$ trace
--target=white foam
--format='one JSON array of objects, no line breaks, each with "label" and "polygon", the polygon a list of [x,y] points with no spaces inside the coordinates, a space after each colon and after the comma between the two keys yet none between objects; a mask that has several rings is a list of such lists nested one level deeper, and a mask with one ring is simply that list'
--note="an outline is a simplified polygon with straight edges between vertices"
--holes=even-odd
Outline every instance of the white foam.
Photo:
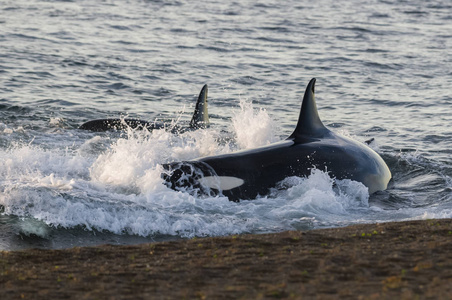
[{"label": "white foam", "polygon": [[235,111],[232,118],[232,125],[235,133],[237,145],[242,149],[248,149],[266,145],[279,140],[277,137],[275,130],[275,124],[264,109],[255,110],[251,101],[241,100],[240,103],[240,109]]},{"label": "white foam", "polygon": [[0,123],[0,133],[8,134],[12,134],[14,131],[13,129],[8,127],[6,124],[2,123]]},{"label": "white foam", "polygon": [[63,127],[64,125],[64,119],[59,117],[53,117],[55,118],[50,118],[49,122],[49,126],[50,125],[54,127]]},{"label": "white foam", "polygon": [[273,197],[286,200],[285,204],[272,210],[271,214],[277,215],[281,218],[291,220],[291,224],[297,227],[298,219],[304,223],[306,217],[310,218],[310,222],[315,222],[321,225],[327,225],[333,222],[344,221],[356,214],[357,210],[367,210],[369,196],[366,188],[363,184],[349,180],[344,180],[336,181],[336,187],[333,180],[327,173],[314,168],[308,178],[290,177],[281,182],[278,190],[273,190]]},{"label": "white foam", "polygon": [[[160,234],[173,235],[185,237],[267,232],[295,229],[305,229],[323,226],[339,226],[357,223],[388,221],[396,219],[448,217],[452,216],[451,208],[431,208],[427,211],[413,208],[390,211],[369,207],[367,190],[362,184],[348,180],[336,181],[325,173],[314,169],[308,178],[289,177],[268,195],[251,201],[231,202],[226,197],[194,197],[189,194],[171,190],[164,185],[160,175],[164,163],[230,152],[233,145],[218,145],[216,130],[208,129],[176,135],[160,130],[149,132],[129,131],[124,137],[96,136],[86,133],[65,136],[55,145],[45,145],[23,144],[0,150],[0,203],[4,208],[4,212],[40,222],[52,226],[71,228],[77,226],[120,234],[124,233],[145,236]],[[29,223],[21,231],[45,236],[47,232],[38,226],[34,231]],[[254,139],[253,135],[249,144],[267,142],[266,138]],[[52,136],[54,142],[59,140]]]},{"label": "white foam", "polygon": [[48,236],[49,232],[49,228],[44,222],[31,218],[29,218],[19,223],[19,232],[27,236],[35,235],[40,237],[45,238]]},{"label": "white foam", "polygon": [[148,191],[157,189],[157,185],[161,185],[161,181],[160,176],[161,170],[157,168],[162,164],[167,162],[188,160],[203,156],[218,154],[228,152],[228,146],[219,146],[215,139],[215,132],[212,130],[200,130],[179,135],[175,135],[163,130],[155,130],[151,132],[145,131],[130,131],[127,138],[121,138],[114,142],[108,150],[100,154],[90,169],[91,180],[96,183],[106,184],[123,188],[143,188]]}]

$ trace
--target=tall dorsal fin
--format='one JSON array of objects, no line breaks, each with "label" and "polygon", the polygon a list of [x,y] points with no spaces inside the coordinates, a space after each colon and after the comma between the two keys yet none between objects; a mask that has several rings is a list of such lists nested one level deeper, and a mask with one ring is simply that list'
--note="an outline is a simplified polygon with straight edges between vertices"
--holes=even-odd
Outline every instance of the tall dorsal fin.
[{"label": "tall dorsal fin", "polygon": [[200,128],[204,128],[209,126],[208,105],[207,97],[208,93],[208,88],[207,84],[205,85],[204,85],[198,97],[197,103],[196,104],[194,113],[192,119],[190,123],[190,127],[195,129]]},{"label": "tall dorsal fin", "polygon": [[324,126],[319,117],[315,100],[315,84],[316,80],[314,77],[308,84],[304,95],[300,113],[298,122],[296,128],[293,133],[289,137],[289,139],[293,139],[296,141],[301,141],[308,137],[320,137],[324,135],[329,130]]}]

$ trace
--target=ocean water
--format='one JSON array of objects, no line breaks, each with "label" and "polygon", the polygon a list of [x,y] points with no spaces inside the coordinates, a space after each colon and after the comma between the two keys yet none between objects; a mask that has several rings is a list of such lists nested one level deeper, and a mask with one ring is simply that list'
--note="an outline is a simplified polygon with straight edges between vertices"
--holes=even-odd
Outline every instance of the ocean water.
[{"label": "ocean water", "polygon": [[[452,4],[448,0],[426,1],[286,1],[278,3],[271,1],[139,1],[89,0],[47,1],[3,0],[0,7],[0,249],[57,248],[104,244],[127,244],[207,236],[272,232],[346,226],[352,224],[452,217]],[[168,189],[159,178],[163,163],[246,149],[285,139],[295,127],[305,86],[312,77],[317,77],[316,96],[320,116],[326,126],[360,141],[376,139],[371,145],[386,161],[394,176],[388,189],[370,196],[361,183],[345,180],[336,183],[324,172],[315,169],[308,178],[289,177],[269,194],[250,201],[230,202],[224,197],[197,197]],[[209,113],[212,126],[208,129],[176,134],[164,130],[94,133],[77,129],[82,123],[92,119],[129,117],[167,122],[168,127],[189,123],[198,92],[206,82],[209,86]]]}]

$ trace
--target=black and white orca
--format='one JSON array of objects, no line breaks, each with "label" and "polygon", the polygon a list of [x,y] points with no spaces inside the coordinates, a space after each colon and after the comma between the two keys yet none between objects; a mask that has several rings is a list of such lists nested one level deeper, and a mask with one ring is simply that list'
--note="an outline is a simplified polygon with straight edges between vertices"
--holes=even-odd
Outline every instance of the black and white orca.
[{"label": "black and white orca", "polygon": [[[167,128],[167,124],[160,122],[151,122],[135,119],[129,119],[100,119],[89,121],[81,125],[79,129],[101,132],[111,130],[124,130],[128,128],[137,129],[146,129],[150,131],[157,129]],[[180,127],[170,127],[173,131],[177,132],[209,127],[208,104],[207,96],[208,92],[208,88],[206,83],[203,87],[198,97],[196,104],[194,113],[188,127],[184,128]]]},{"label": "black and white orca", "polygon": [[286,140],[258,148],[222,155],[199,158],[194,160],[167,164],[163,166],[167,171],[161,175],[170,188],[185,191],[189,186],[206,193],[223,194],[233,201],[237,201],[241,199],[253,199],[260,195],[267,195],[270,188],[276,187],[277,183],[290,176],[306,177],[311,174],[311,169],[315,168],[326,171],[336,179],[349,179],[363,183],[368,189],[369,194],[386,189],[392,174],[382,158],[365,144],[333,132],[324,126],[319,117],[316,105],[314,88],[316,80],[314,77],[309,83],[305,92],[297,125],[294,131]]}]

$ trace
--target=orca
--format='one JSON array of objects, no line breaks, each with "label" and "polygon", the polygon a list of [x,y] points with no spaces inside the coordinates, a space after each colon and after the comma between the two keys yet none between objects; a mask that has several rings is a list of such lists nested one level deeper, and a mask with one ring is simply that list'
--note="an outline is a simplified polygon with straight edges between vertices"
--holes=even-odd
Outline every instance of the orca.
[{"label": "orca", "polygon": [[[110,119],[100,119],[88,121],[80,126],[79,129],[101,132],[112,130],[124,130],[128,128],[137,129],[146,129],[150,131],[157,129],[167,128],[167,124],[160,122],[151,122],[135,119],[116,119],[112,118]],[[208,113],[208,99],[207,101],[208,87],[206,83],[202,88],[197,100],[194,113],[188,127],[184,128],[179,126],[171,127],[172,131],[178,132],[203,128],[206,128],[210,125]]]},{"label": "orca", "polygon": [[270,188],[276,187],[277,183],[290,176],[306,177],[310,175],[313,167],[327,172],[335,179],[349,179],[363,183],[368,189],[369,194],[386,189],[391,176],[389,168],[380,156],[365,144],[331,131],[325,127],[320,119],[315,102],[315,77],[308,84],[304,95],[297,125],[293,133],[285,140],[258,148],[227,154],[200,158],[189,161],[175,162],[163,165],[165,170],[162,175],[166,185],[175,190],[184,191],[195,191],[212,195],[224,195],[233,201],[251,199],[268,194]]}]

